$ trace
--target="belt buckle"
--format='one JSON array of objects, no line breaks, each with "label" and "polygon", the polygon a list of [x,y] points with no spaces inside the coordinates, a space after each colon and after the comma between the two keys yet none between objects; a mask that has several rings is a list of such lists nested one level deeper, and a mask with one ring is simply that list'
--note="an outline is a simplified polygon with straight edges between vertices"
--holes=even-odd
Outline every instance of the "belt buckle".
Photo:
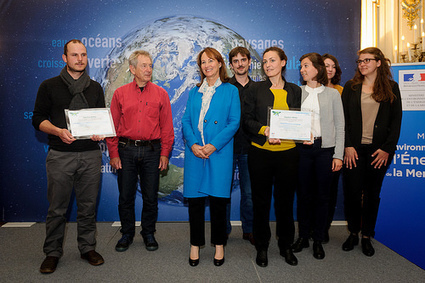
[{"label": "belt buckle", "polygon": [[143,145],[143,141],[139,140],[136,140],[135,139],[134,144],[136,147],[141,146]]}]

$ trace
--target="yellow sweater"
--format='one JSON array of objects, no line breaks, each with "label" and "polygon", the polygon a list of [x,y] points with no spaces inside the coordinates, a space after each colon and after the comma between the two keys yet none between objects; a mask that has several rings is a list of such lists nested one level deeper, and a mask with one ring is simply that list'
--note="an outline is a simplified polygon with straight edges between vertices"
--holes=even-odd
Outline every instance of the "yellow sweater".
[{"label": "yellow sweater", "polygon": [[[281,140],[281,144],[270,144],[268,141],[262,146],[253,142],[252,143],[253,146],[263,149],[271,151],[283,151],[291,149],[295,147],[295,143],[293,141],[287,140]],[[287,94],[286,90],[282,89],[270,89],[272,92],[274,96],[274,100],[273,107],[275,109],[285,110],[289,110],[289,108],[286,101],[287,101]],[[260,128],[259,134],[264,135],[265,130],[267,126],[264,126]]]}]

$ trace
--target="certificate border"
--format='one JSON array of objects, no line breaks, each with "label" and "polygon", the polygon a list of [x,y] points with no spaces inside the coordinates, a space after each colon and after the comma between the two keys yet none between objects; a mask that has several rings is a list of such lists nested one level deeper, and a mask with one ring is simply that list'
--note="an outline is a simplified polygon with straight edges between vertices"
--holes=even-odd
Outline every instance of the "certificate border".
[{"label": "certificate border", "polygon": [[113,121],[112,116],[110,110],[110,108],[85,108],[83,109],[79,109],[75,110],[65,109],[65,115],[67,126],[68,129],[75,139],[79,140],[82,139],[90,139],[92,135],[88,136],[74,136],[72,132],[72,126],[70,122],[69,116],[69,112],[74,111],[79,111],[79,112],[83,111],[87,111],[100,110],[104,111],[106,110],[108,112],[109,120],[112,131],[113,132],[107,133],[93,133],[93,135],[98,135],[102,137],[115,137],[116,135],[115,127]]},{"label": "certificate border", "polygon": [[[302,112],[307,113],[307,111],[301,111],[301,109],[292,108],[290,109],[284,109],[274,108],[269,106],[268,109],[267,125],[270,127],[270,123],[271,111],[274,110],[285,111]],[[281,139],[279,140],[288,141],[292,141],[297,143],[301,143],[306,142],[306,141],[311,142],[311,138],[309,139]],[[269,138],[270,137],[267,137],[267,141]],[[311,130],[310,128],[310,132],[311,134]]]}]

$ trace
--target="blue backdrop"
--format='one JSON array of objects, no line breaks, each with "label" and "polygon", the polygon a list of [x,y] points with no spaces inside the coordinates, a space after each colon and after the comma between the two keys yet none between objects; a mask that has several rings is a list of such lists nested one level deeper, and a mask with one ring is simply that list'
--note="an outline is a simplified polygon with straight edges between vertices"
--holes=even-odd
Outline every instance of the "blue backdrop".
[{"label": "blue backdrop", "polygon": [[[187,211],[182,196],[183,144],[180,121],[186,103],[188,92],[199,80],[195,59],[198,52],[204,47],[211,46],[216,48],[226,57],[231,48],[240,45],[247,46],[254,56],[250,75],[257,80],[261,78],[261,53],[269,46],[276,45],[284,49],[288,56],[286,77],[290,81],[299,83],[299,57],[307,52],[331,53],[338,58],[343,69],[343,83],[350,78],[355,67],[354,62],[359,45],[360,15],[360,1],[301,1],[294,5],[293,1],[261,1],[249,3],[241,0],[231,1],[182,0],[177,2],[167,0],[127,1],[31,1],[0,1],[0,58],[3,64],[0,70],[0,95],[1,118],[2,180],[1,204],[3,221],[44,221],[48,205],[46,194],[45,159],[48,148],[46,134],[35,131],[31,125],[32,111],[38,87],[43,80],[58,75],[64,64],[61,58],[63,46],[69,39],[78,38],[84,42],[88,51],[90,76],[102,84],[108,104],[115,89],[131,80],[128,70],[127,57],[135,49],[145,49],[153,55],[154,61],[153,81],[166,89],[171,99],[176,137],[168,174],[161,178],[159,221],[187,220]],[[109,164],[109,155],[103,143],[102,185],[99,196],[98,221],[119,220],[117,208],[118,193],[115,174]],[[233,196],[232,220],[239,219],[238,199],[239,191],[236,181]],[[140,219],[141,197],[137,194],[137,218]],[[76,210],[73,206],[70,211],[70,219],[75,220]],[[344,218],[339,209],[338,219]]]}]

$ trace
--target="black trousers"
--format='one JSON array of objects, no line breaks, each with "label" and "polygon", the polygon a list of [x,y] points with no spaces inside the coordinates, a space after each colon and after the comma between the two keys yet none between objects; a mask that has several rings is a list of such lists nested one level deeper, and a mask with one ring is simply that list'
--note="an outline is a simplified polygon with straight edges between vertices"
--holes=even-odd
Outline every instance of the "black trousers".
[{"label": "black trousers", "polygon": [[378,212],[380,200],[380,193],[384,177],[394,155],[391,154],[387,162],[387,166],[383,166],[379,169],[375,169],[371,164],[374,159],[371,155],[374,151],[371,145],[362,145],[357,149],[358,159],[356,162],[357,166],[350,169],[344,167],[343,175],[345,216],[348,223],[349,232],[356,233],[362,232],[362,235],[372,237],[375,235],[375,228]]},{"label": "black trousers", "polygon": [[276,234],[278,238],[278,244],[280,249],[289,249],[293,242],[295,230],[293,212],[294,193],[298,182],[298,169],[299,155],[296,148],[284,151],[280,151],[274,152],[251,146],[248,156],[248,161],[251,183],[253,207],[254,216],[253,223],[253,232],[257,250],[267,250],[271,236],[269,221],[272,193],[274,197],[274,204],[276,220]]},{"label": "black trousers", "polygon": [[330,194],[329,205],[328,221],[327,226],[328,230],[331,226],[334,216],[337,203],[338,195],[338,190],[339,180],[341,173],[344,169],[342,167],[339,171],[333,172],[332,173],[332,178]]},{"label": "black trousers", "polygon": [[[226,245],[227,241],[226,228],[227,224],[226,213],[226,207],[229,200],[228,198],[223,198],[210,196],[208,197],[210,209],[211,231],[211,243],[214,245]],[[205,245],[205,206],[207,197],[203,197],[199,198],[188,198],[189,208],[190,236],[190,244],[196,246],[201,246]]]},{"label": "black trousers", "polygon": [[330,193],[332,177],[332,164],[334,151],[334,147],[328,148],[321,148],[321,140],[316,140],[313,145],[299,145],[300,158],[299,179],[299,187],[297,193],[297,215],[299,230],[299,234],[300,238],[309,239],[310,231],[313,227],[313,239],[317,241],[323,241],[325,233],[328,227],[328,217]]}]

